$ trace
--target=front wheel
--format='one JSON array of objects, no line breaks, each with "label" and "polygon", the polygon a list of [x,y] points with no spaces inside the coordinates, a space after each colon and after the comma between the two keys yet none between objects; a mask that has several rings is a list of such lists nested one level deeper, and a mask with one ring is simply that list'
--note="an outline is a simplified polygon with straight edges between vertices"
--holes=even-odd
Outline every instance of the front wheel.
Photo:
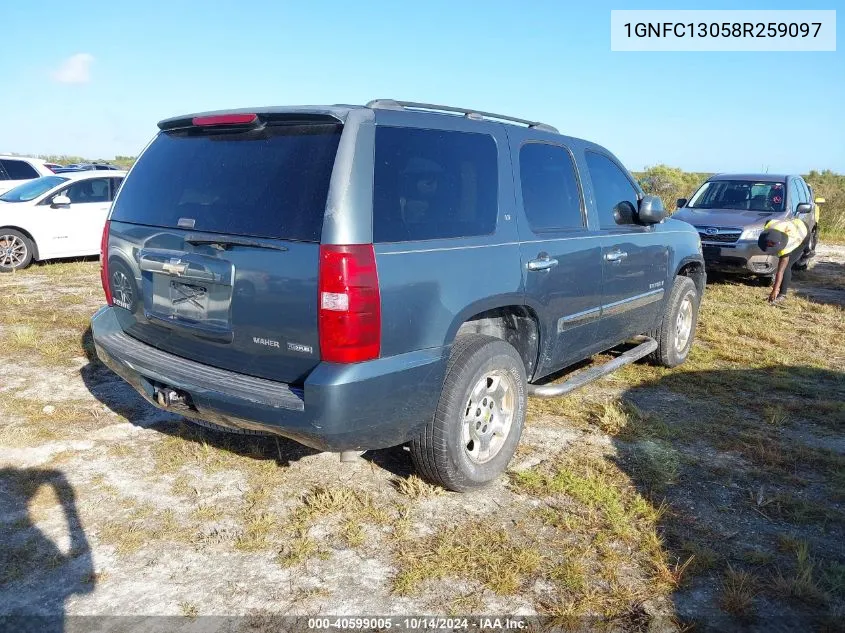
[{"label": "front wheel", "polygon": [[33,257],[33,243],[25,234],[13,229],[0,229],[0,272],[10,272],[27,268],[31,264]]},{"label": "front wheel", "polygon": [[650,356],[650,360],[656,364],[670,368],[678,366],[686,360],[691,349],[696,329],[700,299],[695,283],[689,277],[678,276],[675,280],[659,324],[653,334],[659,346]]},{"label": "front wheel", "polygon": [[452,349],[436,413],[417,438],[411,442],[411,454],[417,471],[425,478],[448,489],[463,492],[487,485],[505,471],[516,449],[524,424],[527,388],[527,382],[524,365],[516,350],[508,343],[487,335],[470,334],[457,337]]},{"label": "front wheel", "polygon": [[815,254],[818,239],[817,237],[817,233],[815,230],[811,233],[809,242],[802,256],[793,266],[793,270],[804,271],[808,269],[812,258]]}]

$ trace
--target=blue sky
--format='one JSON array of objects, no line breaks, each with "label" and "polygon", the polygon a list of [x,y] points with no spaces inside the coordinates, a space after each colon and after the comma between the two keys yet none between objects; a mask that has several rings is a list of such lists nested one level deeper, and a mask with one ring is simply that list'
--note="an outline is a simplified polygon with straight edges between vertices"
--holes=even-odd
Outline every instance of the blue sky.
[{"label": "blue sky", "polygon": [[[610,52],[610,9],[713,8],[807,9],[797,2],[681,2],[525,1],[427,0],[423,2],[214,2],[147,0],[133,3],[37,1],[0,3],[5,62],[0,97],[0,152],[77,154],[93,158],[137,154],[156,130],[155,123],[166,116],[202,110],[255,105],[319,103],[363,103],[374,97],[387,97],[466,106],[550,122],[564,132],[606,145],[632,170],[662,162],[690,170],[711,171],[845,169],[845,50],[839,35],[836,53],[648,53]],[[838,2],[814,2],[813,9],[836,9]]]}]

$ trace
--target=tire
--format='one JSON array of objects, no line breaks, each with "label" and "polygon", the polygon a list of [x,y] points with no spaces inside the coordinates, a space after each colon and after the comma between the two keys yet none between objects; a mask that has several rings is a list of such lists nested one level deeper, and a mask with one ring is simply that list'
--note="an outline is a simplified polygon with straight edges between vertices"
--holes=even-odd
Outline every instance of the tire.
[{"label": "tire", "polygon": [[24,234],[14,229],[0,229],[0,272],[12,272],[16,270],[22,270],[30,266],[33,260],[34,246],[33,242]]},{"label": "tire", "polygon": [[140,294],[138,290],[136,279],[130,267],[117,257],[112,257],[108,263],[109,282],[114,305],[118,306],[131,312],[135,311]]},{"label": "tire", "polygon": [[804,271],[808,269],[812,258],[815,254],[818,239],[816,230],[813,230],[810,237],[810,240],[800,260],[793,264],[793,270],[800,271]]},{"label": "tire", "polygon": [[[659,324],[652,334],[658,344],[657,349],[648,357],[652,363],[669,368],[676,367],[685,361],[688,355],[695,337],[700,299],[697,289],[691,278],[679,275],[675,280]],[[680,322],[683,305],[684,326]],[[681,338],[683,330],[687,332],[686,339]]]},{"label": "tire", "polygon": [[466,334],[458,337],[452,348],[436,413],[417,438],[413,439],[410,446],[412,458],[418,473],[430,481],[450,490],[462,492],[479,488],[493,481],[505,471],[517,447],[524,424],[527,394],[527,381],[523,361],[513,346],[497,338],[478,334]]}]

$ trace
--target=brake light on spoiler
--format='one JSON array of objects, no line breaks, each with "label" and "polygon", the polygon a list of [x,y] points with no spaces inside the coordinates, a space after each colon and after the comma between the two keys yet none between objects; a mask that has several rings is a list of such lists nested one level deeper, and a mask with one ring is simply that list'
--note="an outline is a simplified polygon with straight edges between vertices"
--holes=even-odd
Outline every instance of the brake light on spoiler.
[{"label": "brake light on spoiler", "polygon": [[199,127],[233,125],[247,125],[255,123],[258,119],[257,114],[251,113],[234,113],[227,114],[203,116],[193,117],[192,124]]},{"label": "brake light on spoiler", "polygon": [[373,244],[331,245],[320,245],[319,282],[319,334],[321,357],[324,361],[342,363],[354,363],[378,358],[380,353],[381,320],[380,316],[380,292]]}]

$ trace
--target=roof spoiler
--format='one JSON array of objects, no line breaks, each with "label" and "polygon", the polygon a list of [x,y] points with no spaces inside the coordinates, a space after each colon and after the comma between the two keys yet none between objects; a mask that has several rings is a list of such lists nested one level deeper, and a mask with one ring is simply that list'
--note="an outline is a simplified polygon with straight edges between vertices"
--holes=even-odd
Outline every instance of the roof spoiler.
[{"label": "roof spoiler", "polygon": [[178,116],[159,121],[158,126],[160,130],[165,131],[181,129],[195,128],[212,130],[217,129],[255,129],[267,124],[305,125],[310,124],[340,124],[342,120],[330,114],[307,112],[262,112],[254,110],[245,110],[217,111]]}]

